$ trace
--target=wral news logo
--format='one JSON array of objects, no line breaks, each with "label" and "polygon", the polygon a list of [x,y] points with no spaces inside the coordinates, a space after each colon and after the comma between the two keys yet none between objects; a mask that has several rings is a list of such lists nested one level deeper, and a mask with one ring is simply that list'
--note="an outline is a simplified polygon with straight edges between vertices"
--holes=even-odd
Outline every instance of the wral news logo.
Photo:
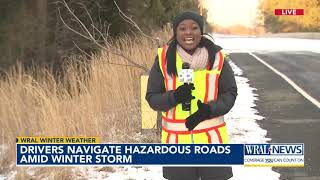
[{"label": "wral news logo", "polygon": [[289,167],[287,166],[294,167],[303,167],[304,165],[304,146],[303,142],[298,144],[245,144],[244,147],[244,165],[247,166],[270,166]]},{"label": "wral news logo", "polygon": [[246,144],[244,149],[245,155],[303,155],[304,153],[304,144]]}]

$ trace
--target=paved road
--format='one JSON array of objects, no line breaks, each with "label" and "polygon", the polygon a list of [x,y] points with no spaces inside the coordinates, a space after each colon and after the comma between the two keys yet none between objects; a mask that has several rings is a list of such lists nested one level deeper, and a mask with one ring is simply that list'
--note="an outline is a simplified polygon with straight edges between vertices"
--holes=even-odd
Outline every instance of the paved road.
[{"label": "paved road", "polygon": [[270,64],[275,68],[281,72],[285,74],[298,85],[304,89],[310,95],[319,101],[320,101],[320,53],[296,52],[273,52],[271,53],[254,53],[259,57],[269,64]]},{"label": "paved road", "polygon": [[[238,65],[243,71],[243,75],[249,79],[252,86],[256,88],[259,100],[256,102],[259,113],[266,119],[259,122],[262,128],[266,129],[268,133],[267,136],[271,138],[273,143],[305,143],[305,168],[275,168],[273,169],[281,174],[280,179],[297,180],[320,180],[320,110],[313,104],[300,94],[283,79],[247,53],[231,53],[230,57],[234,63]],[[293,80],[297,84],[315,98],[319,100],[320,94],[320,54],[303,52],[288,53],[287,52],[277,53],[253,53],[270,64]]]}]

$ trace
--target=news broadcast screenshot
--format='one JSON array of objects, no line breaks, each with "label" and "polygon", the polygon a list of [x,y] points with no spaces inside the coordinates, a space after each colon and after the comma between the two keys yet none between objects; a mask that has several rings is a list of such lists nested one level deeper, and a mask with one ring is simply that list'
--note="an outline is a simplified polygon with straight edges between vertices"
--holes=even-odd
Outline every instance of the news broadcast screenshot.
[{"label": "news broadcast screenshot", "polygon": [[320,0],[129,0],[26,0],[20,1],[0,0],[0,180],[27,180],[31,179],[60,180],[100,179],[105,180],[320,180]]}]

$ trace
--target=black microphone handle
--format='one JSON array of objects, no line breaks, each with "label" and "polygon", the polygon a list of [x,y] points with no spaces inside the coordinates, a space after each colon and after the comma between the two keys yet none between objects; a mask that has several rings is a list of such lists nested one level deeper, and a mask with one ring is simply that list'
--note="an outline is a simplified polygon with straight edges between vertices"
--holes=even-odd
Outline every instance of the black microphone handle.
[{"label": "black microphone handle", "polygon": [[[185,111],[190,111],[191,107],[191,99],[187,101],[182,103],[182,110]],[[190,83],[184,83],[185,85]]]},{"label": "black microphone handle", "polygon": [[[191,99],[187,101],[182,103],[182,110],[185,111],[190,111],[191,107]],[[190,68],[190,64],[185,62],[182,64],[182,69],[189,69]],[[185,85],[190,83],[184,83]]]}]

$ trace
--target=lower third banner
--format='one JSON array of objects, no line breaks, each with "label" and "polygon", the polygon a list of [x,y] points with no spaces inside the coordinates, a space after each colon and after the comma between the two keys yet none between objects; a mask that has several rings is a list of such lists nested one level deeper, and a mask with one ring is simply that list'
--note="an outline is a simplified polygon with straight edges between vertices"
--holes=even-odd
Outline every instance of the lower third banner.
[{"label": "lower third banner", "polygon": [[135,165],[217,165],[244,165],[244,148],[243,144],[17,144],[17,156],[16,163],[18,166],[23,165],[52,165],[56,166],[63,165]]}]

